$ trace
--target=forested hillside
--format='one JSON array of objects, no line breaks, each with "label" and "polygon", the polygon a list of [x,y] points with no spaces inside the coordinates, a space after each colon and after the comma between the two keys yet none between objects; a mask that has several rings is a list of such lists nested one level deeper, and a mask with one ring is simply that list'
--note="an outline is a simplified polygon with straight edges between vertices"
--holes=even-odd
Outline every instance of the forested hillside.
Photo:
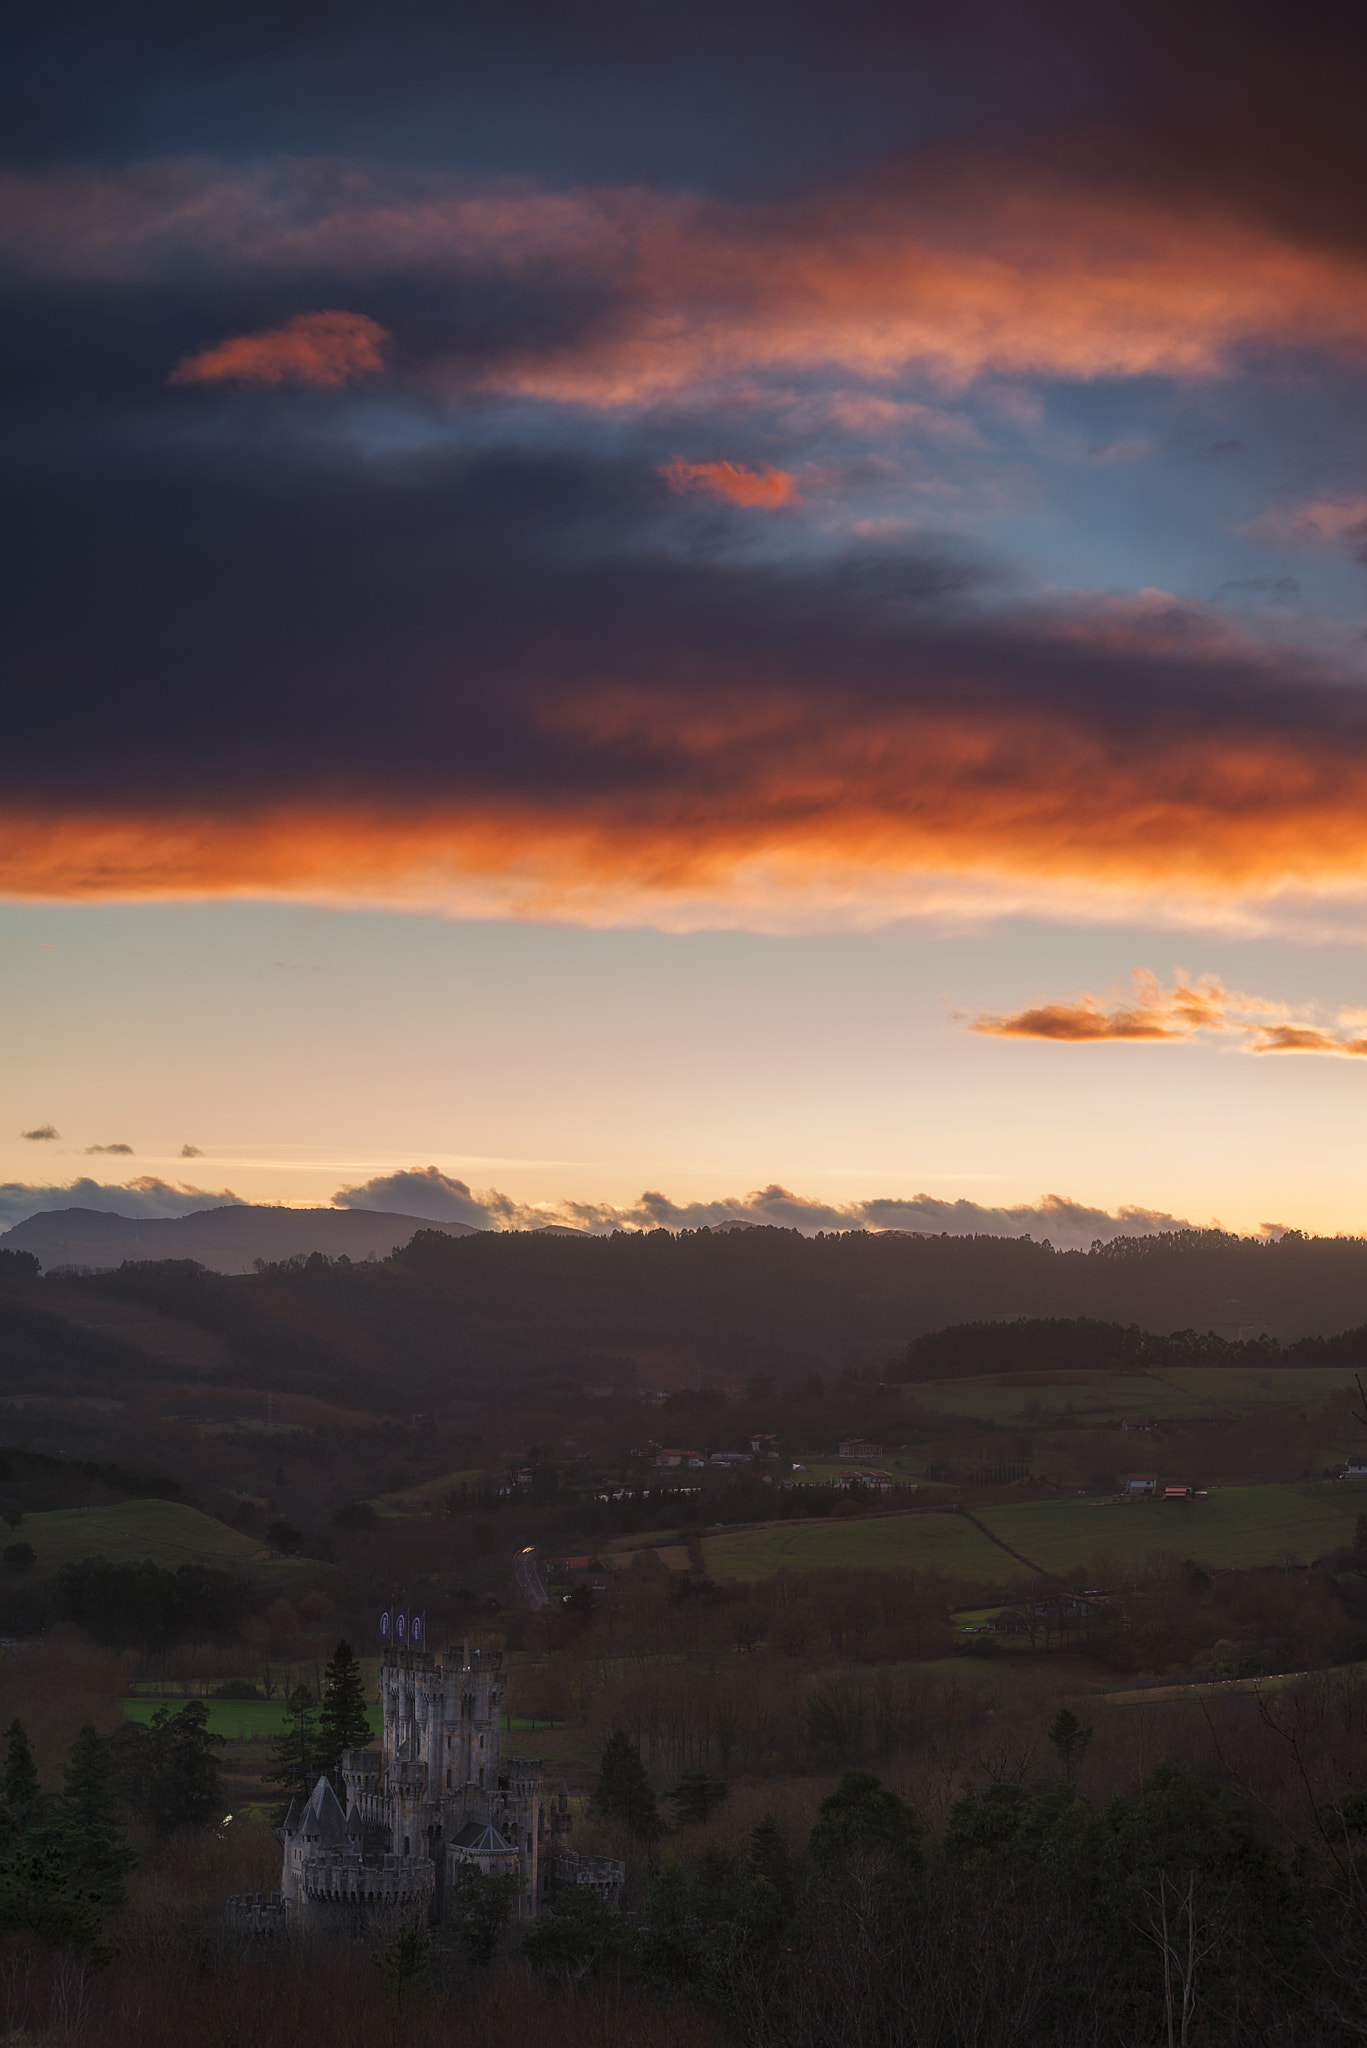
[{"label": "forested hillside", "polygon": [[[1027,1240],[852,1233],[805,1238],[793,1231],[758,1227],[748,1231],[572,1237],[486,1233],[459,1239],[424,1229],[389,1259],[352,1263],[316,1255],[232,1278],[206,1272],[188,1260],[126,1265],[107,1275],[11,1283],[4,1296],[7,1375],[95,1372],[114,1377],[129,1364],[122,1348],[53,1319],[58,1310],[90,1318],[92,1302],[130,1303],[222,1341],[222,1360],[211,1377],[402,1409],[433,1407],[450,1396],[571,1385],[679,1387],[769,1373],[781,1384],[852,1368],[872,1377],[925,1378],[1025,1364],[1128,1362],[1247,1360],[1271,1354],[1261,1340],[1296,1346],[1289,1362],[1351,1362],[1357,1338],[1332,1353],[1302,1340],[1360,1328],[1367,1320],[1367,1240],[1289,1236],[1273,1243],[1202,1231],[1123,1240],[1072,1253]],[[916,1344],[948,1326],[1019,1323],[1024,1318],[1034,1334],[967,1332]],[[1081,1318],[1066,1336],[1049,1324]]]}]

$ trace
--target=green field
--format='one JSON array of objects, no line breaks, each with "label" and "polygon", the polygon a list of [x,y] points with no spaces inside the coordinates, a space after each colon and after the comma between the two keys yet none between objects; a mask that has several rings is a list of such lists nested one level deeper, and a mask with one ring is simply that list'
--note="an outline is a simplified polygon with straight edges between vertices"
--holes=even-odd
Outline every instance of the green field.
[{"label": "green field", "polygon": [[1216,1489],[1203,1501],[1172,1503],[1159,1500],[1098,1503],[1094,1500],[1043,1501],[981,1510],[980,1518],[995,1534],[1045,1570],[1062,1572],[1104,1550],[1135,1566],[1159,1548],[1215,1566],[1246,1566],[1280,1562],[1286,1552],[1303,1564],[1334,1546],[1351,1543],[1356,1517],[1367,1508],[1367,1487],[1350,1482],[1320,1481]]},{"label": "green field", "polygon": [[707,1573],[715,1578],[760,1578],[787,1570],[805,1571],[835,1565],[926,1570],[996,1584],[1020,1567],[968,1521],[949,1513],[912,1514],[860,1519],[761,1524],[703,1538],[702,1549]]},{"label": "green field", "polygon": [[[993,1535],[1043,1571],[1064,1573],[1106,1551],[1127,1566],[1140,1566],[1154,1551],[1167,1551],[1217,1567],[1311,1561],[1326,1550],[1351,1543],[1356,1518],[1367,1509],[1367,1485],[1321,1481],[1217,1489],[1202,1502],[1051,1500],[977,1510],[978,1518]],[[760,1578],[782,1571],[853,1565],[930,1570],[996,1584],[1015,1575],[1022,1566],[966,1519],[947,1512],[755,1525],[703,1538],[705,1568],[716,1578]]]},{"label": "green field", "polygon": [[1203,1416],[1223,1410],[1280,1404],[1313,1409],[1329,1395],[1352,1385],[1351,1373],[1340,1366],[1327,1367],[1175,1367],[1130,1374],[1101,1371],[1060,1372],[1055,1381],[1038,1372],[1016,1381],[1000,1375],[909,1384],[903,1390],[906,1397],[926,1407],[1002,1423],[1020,1417],[1032,1400],[1046,1411],[1071,1410],[1079,1416],[1095,1416],[1098,1424],[1132,1415],[1181,1418]]},{"label": "green field", "polygon": [[37,1553],[36,1572],[46,1578],[67,1564],[100,1555],[115,1563],[149,1560],[166,1568],[193,1563],[246,1572],[254,1578],[288,1577],[315,1567],[305,1561],[273,1558],[260,1543],[184,1504],[157,1500],[140,1500],[99,1507],[63,1509],[25,1515],[15,1539],[29,1543]]},{"label": "green field", "polygon": [[[284,1732],[285,1714],[283,1700],[227,1700],[207,1698],[198,1702],[208,1709],[210,1731],[233,1741],[249,1741],[273,1738]],[[126,1718],[149,1725],[158,1708],[167,1707],[173,1715],[188,1702],[177,1696],[163,1698],[145,1697],[125,1699],[122,1704]],[[382,1731],[381,1707],[374,1705],[368,1709],[373,1733],[378,1737]]]}]

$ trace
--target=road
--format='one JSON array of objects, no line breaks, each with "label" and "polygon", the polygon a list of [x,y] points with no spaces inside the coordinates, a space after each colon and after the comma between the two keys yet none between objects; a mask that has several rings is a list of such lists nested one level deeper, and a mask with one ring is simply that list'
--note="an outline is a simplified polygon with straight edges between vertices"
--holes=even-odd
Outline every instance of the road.
[{"label": "road", "polygon": [[533,1612],[546,1608],[551,1604],[540,1578],[538,1558],[534,1547],[529,1547],[519,1553],[515,1560],[515,1572],[518,1584]]}]

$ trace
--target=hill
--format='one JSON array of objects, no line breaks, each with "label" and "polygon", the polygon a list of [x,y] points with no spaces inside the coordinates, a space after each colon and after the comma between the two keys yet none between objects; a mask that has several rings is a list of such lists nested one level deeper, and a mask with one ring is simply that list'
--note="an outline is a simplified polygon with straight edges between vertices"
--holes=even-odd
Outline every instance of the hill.
[{"label": "hill", "polygon": [[36,1550],[35,1574],[46,1580],[65,1565],[100,1556],[115,1564],[149,1561],[172,1570],[183,1564],[200,1564],[254,1578],[291,1577],[318,1567],[275,1557],[261,1544],[192,1507],[172,1501],[142,1499],[105,1506],[71,1508],[25,1515],[19,1535]]},{"label": "hill", "polygon": [[[412,1221],[357,1213],[227,1209],[156,1226],[184,1256],[130,1260],[111,1272],[6,1285],[0,1300],[13,1302],[16,1350],[57,1360],[57,1331],[24,1318],[61,1309],[72,1332],[66,1371],[74,1380],[84,1357],[92,1384],[119,1380],[119,1345],[154,1349],[142,1377],[163,1376],[183,1328],[215,1340],[186,1370],[231,1384],[302,1393],[391,1413],[448,1409],[451,1402],[597,1387],[738,1388],[764,1375],[786,1400],[819,1377],[829,1394],[843,1375],[861,1374],[869,1411],[841,1421],[869,1429],[875,1420],[871,1383],[885,1375],[919,1384],[1024,1367],[1149,1370],[1357,1365],[1367,1356],[1367,1239],[1286,1237],[1274,1243],[1194,1230],[1065,1252],[1029,1240],[850,1233],[805,1238],[791,1229],[572,1236],[420,1228],[387,1258],[358,1258],[367,1231],[408,1229]],[[350,1236],[351,1254],[290,1256],[237,1275],[207,1270],[197,1232],[235,1232],[240,1263],[266,1226],[289,1243],[303,1216]],[[959,1325],[909,1360],[908,1342]],[[112,1297],[131,1311],[122,1319],[97,1312]],[[1200,1332],[1179,1340],[1146,1332]]]},{"label": "hill", "polygon": [[421,1230],[456,1236],[480,1234],[471,1226],[455,1222],[435,1224],[410,1216],[350,1209],[290,1209],[242,1204],[224,1206],[172,1219],[135,1219],[82,1207],[30,1216],[0,1237],[0,1248],[34,1253],[45,1270],[66,1265],[108,1271],[127,1261],[191,1259],[213,1271],[228,1274],[250,1273],[258,1260],[273,1262],[316,1253],[356,1260],[387,1257]]}]

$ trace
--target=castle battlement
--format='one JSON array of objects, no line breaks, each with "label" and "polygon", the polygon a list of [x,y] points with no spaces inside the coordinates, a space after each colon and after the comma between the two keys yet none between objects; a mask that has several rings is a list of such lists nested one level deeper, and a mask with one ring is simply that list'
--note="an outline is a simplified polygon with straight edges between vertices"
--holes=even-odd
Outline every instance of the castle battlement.
[{"label": "castle battlement", "polygon": [[425,1914],[435,1889],[436,1873],[428,1858],[402,1858],[387,1853],[380,1864],[368,1863],[356,1852],[330,1852],[303,1860],[298,1875],[300,1894],[312,1902],[335,1902],[369,1906],[385,1905],[421,1907]]}]

